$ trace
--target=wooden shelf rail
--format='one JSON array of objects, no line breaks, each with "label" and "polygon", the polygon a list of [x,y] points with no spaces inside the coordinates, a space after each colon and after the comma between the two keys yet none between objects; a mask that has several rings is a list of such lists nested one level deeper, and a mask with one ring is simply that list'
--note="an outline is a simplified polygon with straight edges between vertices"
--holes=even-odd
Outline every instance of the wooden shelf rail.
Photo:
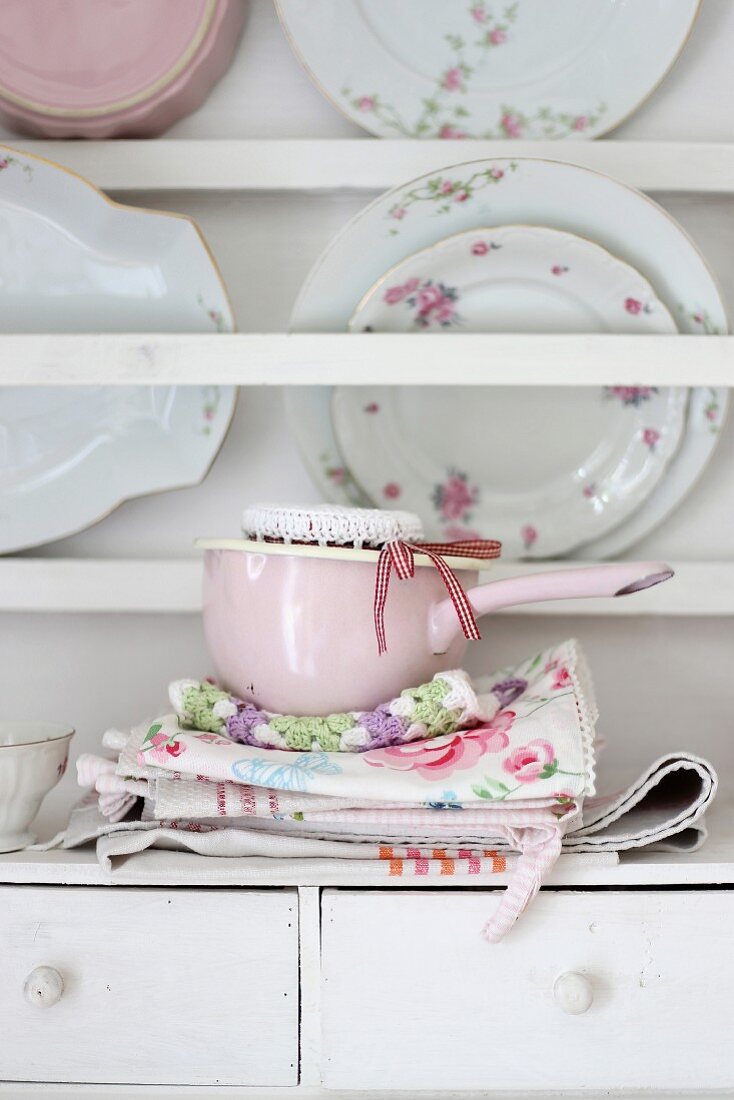
[{"label": "wooden shelf rail", "polygon": [[5,385],[125,385],[129,384],[256,385],[435,385],[590,385],[731,386],[734,381],[734,336],[696,336],[452,334],[450,357],[441,334],[422,336],[418,346],[413,334],[135,334],[0,335],[0,382]]},{"label": "wooden shelf rail", "polygon": [[[0,557],[0,612],[131,613],[200,613],[201,562],[199,558],[168,560],[138,560],[26,558]],[[686,562],[673,565],[677,576],[665,585],[637,594],[632,598],[554,602],[510,609],[502,614],[541,614],[707,616],[734,615],[734,562]],[[579,567],[580,562],[556,563],[501,562],[496,564],[486,579],[496,579],[550,568]]]},{"label": "wooden shelf rail", "polygon": [[634,142],[615,140],[564,142],[478,141],[464,142],[358,139],[302,140],[125,140],[105,142],[69,141],[33,141],[19,137],[10,143],[14,148],[49,158],[92,180],[98,187],[113,191],[225,190],[230,191],[295,191],[352,189],[383,190],[443,166],[490,157],[533,157],[563,161],[612,175],[621,181],[647,191],[733,192],[734,188],[734,143]]}]

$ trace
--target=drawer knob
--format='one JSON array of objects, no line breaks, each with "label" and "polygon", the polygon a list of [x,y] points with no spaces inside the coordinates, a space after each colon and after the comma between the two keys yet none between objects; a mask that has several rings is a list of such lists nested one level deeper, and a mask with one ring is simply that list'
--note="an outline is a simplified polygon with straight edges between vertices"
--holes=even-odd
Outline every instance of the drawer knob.
[{"label": "drawer knob", "polygon": [[590,981],[583,975],[577,972],[567,972],[560,975],[556,980],[553,987],[554,998],[559,1008],[567,1014],[581,1014],[585,1012],[591,1007],[593,1000],[593,988]]},{"label": "drawer knob", "polygon": [[34,969],[26,978],[23,989],[25,998],[29,1003],[38,1007],[46,1008],[54,1005],[60,1000],[64,990],[64,981],[60,972],[53,967],[41,966]]}]

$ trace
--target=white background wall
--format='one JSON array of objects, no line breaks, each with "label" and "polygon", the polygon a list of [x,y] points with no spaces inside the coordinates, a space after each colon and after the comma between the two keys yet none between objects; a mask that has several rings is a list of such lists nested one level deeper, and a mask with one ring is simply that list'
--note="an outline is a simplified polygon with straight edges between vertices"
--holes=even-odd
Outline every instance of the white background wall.
[{"label": "white background wall", "polygon": [[[472,667],[495,667],[572,633],[587,647],[598,688],[604,733],[610,743],[604,767],[615,776],[667,749],[689,748],[708,753],[724,772],[734,760],[727,686],[734,668],[734,630],[730,619],[558,618],[499,617],[485,627],[486,639],[472,650]],[[104,727],[134,722],[161,704],[169,678],[209,671],[197,616],[0,615],[0,714],[68,720],[78,728],[76,750],[93,747]],[[33,552],[50,556],[168,557],[191,555],[195,535],[236,534],[242,505],[257,499],[304,501],[319,499],[284,428],[280,390],[242,389],[234,425],[207,480],[199,487],[130,502],[91,530]],[[125,201],[193,214],[209,240],[230,290],[241,331],[284,331],[295,294],[312,263],[334,233],[373,196],[371,192],[289,196],[212,194],[122,195]],[[168,137],[370,138],[342,116],[315,90],[290,52],[268,0],[253,0],[237,60],[201,110],[176,126]],[[689,45],[667,81],[614,136],[630,140],[734,141],[733,92],[734,0],[705,0]],[[734,558],[734,418],[729,420],[712,463],[683,507],[629,555],[712,560]],[[695,238],[720,280],[734,317],[734,199],[677,195],[656,196]],[[468,150],[447,145],[445,163],[465,158]],[[73,795],[72,776],[67,776],[54,804]]]}]

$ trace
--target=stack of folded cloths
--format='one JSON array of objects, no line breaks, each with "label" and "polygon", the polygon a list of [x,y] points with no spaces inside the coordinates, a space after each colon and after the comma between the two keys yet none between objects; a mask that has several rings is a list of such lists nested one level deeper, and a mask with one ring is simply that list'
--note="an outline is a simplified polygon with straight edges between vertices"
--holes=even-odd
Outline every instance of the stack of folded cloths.
[{"label": "stack of folded cloths", "polygon": [[511,869],[510,885],[484,931],[489,940],[500,940],[531,899],[562,851],[611,852],[680,836],[679,846],[694,847],[705,835],[694,827],[715,792],[716,779],[709,765],[683,753],[658,761],[631,789],[594,800],[596,706],[585,663],[573,640],[542,652],[516,667],[473,682],[464,671],[443,672],[372,711],[307,718],[270,714],[203,681],[177,681],[169,688],[170,711],[125,733],[109,730],[102,739],[109,756],[82,755],[77,763],[80,784],[95,788],[73,814],[63,842],[69,847],[97,837],[100,860],[157,845],[223,856],[271,856],[372,861],[392,876],[483,875]]}]

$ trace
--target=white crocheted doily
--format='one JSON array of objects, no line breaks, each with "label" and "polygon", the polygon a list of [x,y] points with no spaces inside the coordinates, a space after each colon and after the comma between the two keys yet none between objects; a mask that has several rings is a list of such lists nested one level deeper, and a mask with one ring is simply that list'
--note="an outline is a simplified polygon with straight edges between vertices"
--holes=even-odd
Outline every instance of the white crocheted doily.
[{"label": "white crocheted doily", "polygon": [[261,541],[265,539],[278,540],[287,543],[306,543],[322,545],[352,545],[357,548],[368,547],[379,547],[392,540],[421,541],[424,537],[422,525],[418,516],[408,512],[350,508],[329,505],[305,507],[256,504],[245,509],[242,516],[242,527],[245,537]]}]

